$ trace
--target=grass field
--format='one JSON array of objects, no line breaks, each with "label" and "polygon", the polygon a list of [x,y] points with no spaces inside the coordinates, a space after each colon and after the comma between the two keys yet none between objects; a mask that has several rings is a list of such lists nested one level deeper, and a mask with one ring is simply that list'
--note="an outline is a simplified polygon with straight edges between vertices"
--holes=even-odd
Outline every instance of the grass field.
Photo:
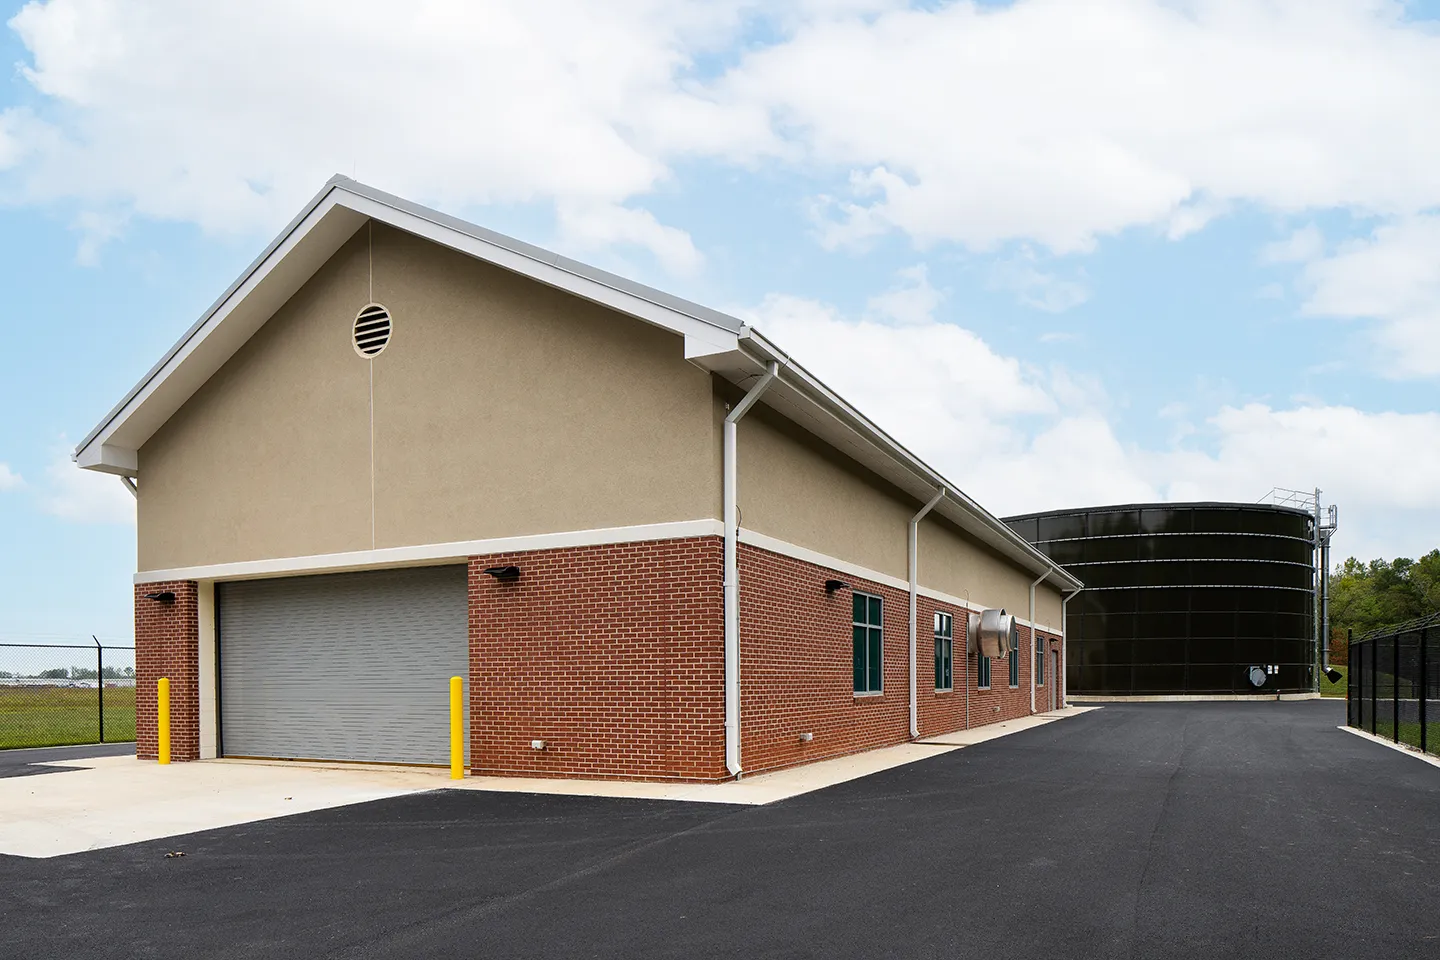
[{"label": "grass field", "polygon": [[[99,741],[98,694],[94,688],[0,686],[0,749],[92,743]],[[135,737],[135,691],[133,687],[116,687],[104,689],[105,742],[133,741]]]},{"label": "grass field", "polygon": [[[1419,748],[1421,744],[1420,732],[1421,728],[1418,722],[1401,721],[1400,726],[1400,742]],[[1426,724],[1427,730],[1426,748],[1429,753],[1440,754],[1440,722],[1430,722]],[[1387,721],[1378,721],[1375,726],[1374,734],[1393,742],[1395,734],[1394,725]]]},{"label": "grass field", "polygon": [[1320,685],[1322,696],[1343,698],[1347,697],[1348,685],[1348,666],[1338,665],[1332,665],[1334,669],[1340,672],[1343,676],[1338,683],[1332,684],[1322,676]]}]

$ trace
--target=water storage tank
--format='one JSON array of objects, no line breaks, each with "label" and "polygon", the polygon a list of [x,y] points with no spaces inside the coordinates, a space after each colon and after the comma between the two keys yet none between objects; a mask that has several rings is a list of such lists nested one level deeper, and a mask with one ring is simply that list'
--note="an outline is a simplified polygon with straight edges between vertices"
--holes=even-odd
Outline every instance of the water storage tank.
[{"label": "water storage tank", "polygon": [[1003,609],[987,609],[980,614],[977,636],[977,643],[980,655],[994,659],[1003,658],[1018,647],[1018,632],[1014,618]]},{"label": "water storage tank", "polygon": [[[1307,511],[1281,505],[1226,503],[1162,503],[1120,505],[1048,512],[1009,518],[1005,523],[1052,560],[1083,581],[1085,589],[1067,606],[1067,692],[1073,696],[1117,697],[1166,695],[1219,696],[1311,692],[1316,682],[1314,517]],[[1252,665],[1270,665],[1260,675],[1263,686],[1251,680]]]}]

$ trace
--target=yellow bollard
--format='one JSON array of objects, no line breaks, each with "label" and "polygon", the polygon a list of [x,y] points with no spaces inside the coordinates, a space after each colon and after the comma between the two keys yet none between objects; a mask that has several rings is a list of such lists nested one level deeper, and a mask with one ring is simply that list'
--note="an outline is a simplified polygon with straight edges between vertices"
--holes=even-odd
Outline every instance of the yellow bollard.
[{"label": "yellow bollard", "polygon": [[170,733],[170,682],[168,678],[159,678],[157,686],[158,729],[158,763],[163,764],[169,764],[171,752]]},{"label": "yellow bollard", "polygon": [[451,750],[451,780],[461,780],[464,776],[463,711],[462,695],[463,682],[461,676],[453,676],[450,680],[450,728]]}]

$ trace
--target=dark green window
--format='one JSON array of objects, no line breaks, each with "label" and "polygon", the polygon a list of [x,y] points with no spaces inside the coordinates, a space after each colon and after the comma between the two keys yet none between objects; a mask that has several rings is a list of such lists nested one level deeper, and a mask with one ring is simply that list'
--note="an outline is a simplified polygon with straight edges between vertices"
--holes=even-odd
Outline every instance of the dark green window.
[{"label": "dark green window", "polygon": [[978,686],[979,689],[988,689],[991,684],[991,662],[989,657],[980,654],[977,674]]},{"label": "dark green window", "polygon": [[1035,663],[1036,679],[1037,685],[1042,686],[1045,684],[1045,666],[1044,639],[1037,636],[1035,640]]},{"label": "dark green window", "polygon": [[934,639],[935,643],[935,687],[937,691],[948,691],[953,689],[953,618],[950,613],[936,612],[935,617]]},{"label": "dark green window", "polygon": [[881,598],[857,592],[853,594],[853,669],[854,691],[858,693],[878,693],[882,691],[882,605]]},{"label": "dark green window", "polygon": [[1015,688],[1019,686],[1019,662],[1018,643],[1017,648],[1011,651],[1007,654],[1009,674],[1009,683],[1010,687]]}]

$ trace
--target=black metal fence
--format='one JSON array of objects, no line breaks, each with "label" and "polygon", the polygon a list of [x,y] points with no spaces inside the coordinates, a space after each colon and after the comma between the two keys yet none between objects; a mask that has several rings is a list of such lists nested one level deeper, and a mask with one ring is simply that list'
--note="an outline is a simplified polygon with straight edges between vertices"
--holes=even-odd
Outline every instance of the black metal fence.
[{"label": "black metal fence", "polygon": [[0,749],[135,740],[135,672],[134,647],[105,646],[97,642],[89,645],[53,645],[0,643]]},{"label": "black metal fence", "polygon": [[1440,613],[1431,616],[1367,634],[1350,642],[1347,706],[1347,723],[1353,727],[1440,756]]}]

